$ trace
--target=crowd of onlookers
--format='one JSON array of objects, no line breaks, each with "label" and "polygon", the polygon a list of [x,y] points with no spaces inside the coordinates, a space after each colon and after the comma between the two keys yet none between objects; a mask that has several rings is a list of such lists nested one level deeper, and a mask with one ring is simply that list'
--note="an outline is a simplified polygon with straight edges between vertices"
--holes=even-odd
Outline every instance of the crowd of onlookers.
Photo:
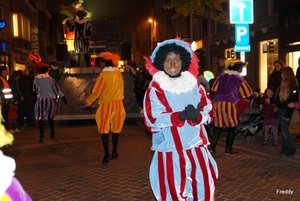
[{"label": "crowd of onlookers", "polygon": [[128,65],[132,68],[131,75],[132,76],[134,77],[134,92],[138,106],[142,108],[143,107],[143,103],[144,95],[152,78],[152,76],[148,73],[147,69],[143,66],[137,67],[135,62],[129,62]]},{"label": "crowd of onlookers", "polygon": [[32,90],[32,86],[34,78],[30,76],[28,70],[19,70],[11,72],[10,79],[6,80],[8,73],[8,68],[5,66],[0,66],[0,73],[1,79],[0,86],[1,94],[0,92],[2,111],[3,123],[8,131],[12,133],[21,132],[21,128],[25,126],[34,126],[34,105],[35,95]]}]

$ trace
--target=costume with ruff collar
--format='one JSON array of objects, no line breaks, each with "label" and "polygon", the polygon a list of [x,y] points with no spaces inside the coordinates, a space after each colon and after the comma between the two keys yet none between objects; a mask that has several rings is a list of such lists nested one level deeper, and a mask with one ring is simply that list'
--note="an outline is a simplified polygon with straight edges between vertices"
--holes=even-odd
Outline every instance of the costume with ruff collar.
[{"label": "costume with ruff collar", "polygon": [[252,89],[248,84],[241,76],[237,71],[233,70],[225,70],[223,74],[217,78],[211,90],[215,92],[213,100],[215,104],[214,121],[214,125],[219,128],[228,127],[236,127],[239,123],[239,113],[237,105],[236,105],[241,98],[244,99],[249,98],[247,99],[252,99],[256,97],[258,93],[253,93]]},{"label": "costume with ruff collar", "polygon": [[[180,76],[176,77],[171,77],[162,70],[160,70],[153,66],[157,50],[156,48],[151,58],[145,58],[146,62],[146,68],[153,77],[145,94],[143,107],[144,121],[146,126],[152,133],[152,145],[151,149],[155,152],[150,167],[150,181],[153,192],[157,200],[212,200],[218,175],[217,165],[207,149],[209,143],[207,134],[204,125],[211,122],[212,118],[212,104],[206,94],[204,87],[198,83],[197,75],[199,66],[197,57],[191,50],[189,44],[183,41],[177,39],[173,39],[162,42],[157,49],[166,44],[174,44],[184,47],[187,52],[192,56],[188,70],[182,71]],[[192,105],[196,108],[199,103],[202,105],[196,121],[179,119],[180,113],[184,110],[187,105]]]}]

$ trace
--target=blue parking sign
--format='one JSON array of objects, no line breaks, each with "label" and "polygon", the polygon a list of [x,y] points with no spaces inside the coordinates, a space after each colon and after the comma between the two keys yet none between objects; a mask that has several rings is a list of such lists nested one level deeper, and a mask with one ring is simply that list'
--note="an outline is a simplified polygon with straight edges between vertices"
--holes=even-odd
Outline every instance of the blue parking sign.
[{"label": "blue parking sign", "polygon": [[235,52],[249,52],[250,50],[250,44],[249,46],[250,39],[249,28],[249,24],[236,24],[235,27],[235,44],[236,44],[234,48],[235,50]]},{"label": "blue parking sign", "polygon": [[253,17],[253,0],[230,0],[229,4],[230,6],[230,23],[233,24],[252,24],[254,20]]},{"label": "blue parking sign", "polygon": [[249,30],[249,24],[236,24],[235,27],[235,41],[236,45],[248,45],[249,43],[249,37],[250,39]]}]

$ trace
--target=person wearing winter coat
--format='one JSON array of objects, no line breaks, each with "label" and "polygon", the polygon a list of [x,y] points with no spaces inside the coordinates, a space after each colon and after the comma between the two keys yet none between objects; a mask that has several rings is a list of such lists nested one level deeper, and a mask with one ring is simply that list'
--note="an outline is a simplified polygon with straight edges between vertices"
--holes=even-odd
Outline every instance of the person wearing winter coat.
[{"label": "person wearing winter coat", "polygon": [[277,92],[276,99],[276,106],[278,107],[279,115],[279,120],[281,125],[282,135],[282,149],[279,154],[281,155],[285,154],[287,156],[291,156],[295,154],[296,150],[294,144],[293,139],[289,131],[289,128],[294,109],[289,107],[288,104],[298,102],[298,98],[299,92],[298,84],[293,70],[292,68],[288,66],[289,67],[284,67],[282,70],[282,80]]},{"label": "person wearing winter coat", "polygon": [[274,69],[270,75],[268,81],[267,85],[268,87],[270,86],[274,87],[275,91],[275,95],[276,94],[279,87],[282,79],[281,74],[282,70],[285,66],[284,62],[280,60],[275,60],[273,64],[274,64]]},{"label": "person wearing winter coat", "polygon": [[278,135],[276,127],[278,123],[278,109],[276,106],[276,104],[271,102],[271,99],[275,97],[275,88],[270,86],[265,90],[265,94],[263,94],[260,96],[258,96],[255,100],[257,104],[262,105],[262,111],[264,119],[264,129],[265,127],[264,136],[264,142],[261,144],[264,146],[268,144],[269,132],[269,128],[271,127],[274,137],[274,139],[273,146],[277,146],[278,142]]}]

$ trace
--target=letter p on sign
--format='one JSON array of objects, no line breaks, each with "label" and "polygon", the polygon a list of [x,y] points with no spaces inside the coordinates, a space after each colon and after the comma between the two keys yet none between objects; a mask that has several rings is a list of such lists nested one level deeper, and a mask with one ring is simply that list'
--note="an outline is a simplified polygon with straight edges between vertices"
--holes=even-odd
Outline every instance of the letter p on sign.
[{"label": "letter p on sign", "polygon": [[235,41],[236,45],[248,45],[249,43],[249,25],[247,24],[236,24],[235,27]]}]

